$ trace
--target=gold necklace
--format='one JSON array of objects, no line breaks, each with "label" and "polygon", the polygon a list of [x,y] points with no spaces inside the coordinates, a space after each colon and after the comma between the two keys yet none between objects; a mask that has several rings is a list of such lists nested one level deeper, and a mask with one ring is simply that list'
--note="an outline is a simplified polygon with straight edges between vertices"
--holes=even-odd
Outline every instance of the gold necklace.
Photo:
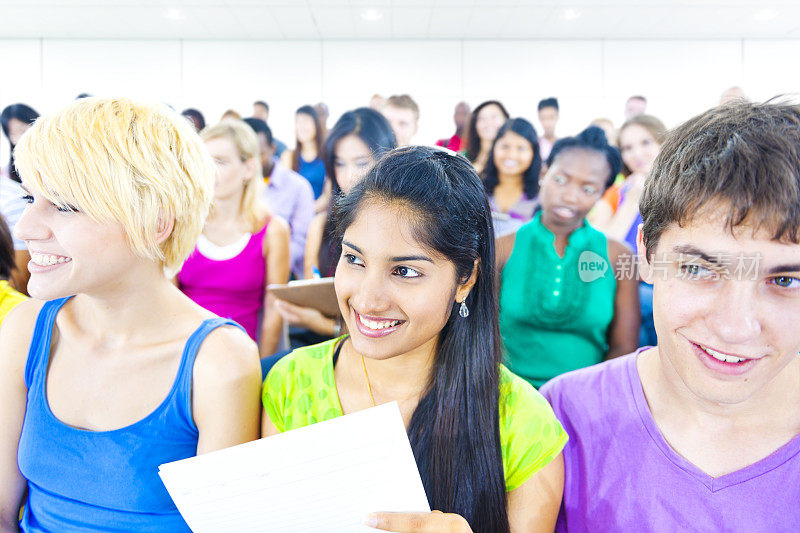
[{"label": "gold necklace", "polygon": [[366,369],[365,360],[363,355],[361,355],[362,366],[364,371],[365,378],[367,385],[368,390],[372,405],[372,408],[376,406],[374,398],[373,393]]}]

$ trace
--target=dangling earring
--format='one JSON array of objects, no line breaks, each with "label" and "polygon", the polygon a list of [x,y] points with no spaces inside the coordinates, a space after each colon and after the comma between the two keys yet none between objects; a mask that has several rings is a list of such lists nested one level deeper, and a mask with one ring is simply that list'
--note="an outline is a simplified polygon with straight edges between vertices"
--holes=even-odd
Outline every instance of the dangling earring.
[{"label": "dangling earring", "polygon": [[467,318],[469,315],[469,310],[465,303],[465,300],[461,302],[459,310],[459,315],[463,318]]}]

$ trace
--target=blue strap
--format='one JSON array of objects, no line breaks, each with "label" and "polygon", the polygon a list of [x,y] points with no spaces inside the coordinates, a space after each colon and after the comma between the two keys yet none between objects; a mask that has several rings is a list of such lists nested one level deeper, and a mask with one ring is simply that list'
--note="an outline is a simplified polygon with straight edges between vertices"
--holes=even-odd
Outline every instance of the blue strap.
[{"label": "blue strap", "polygon": [[177,379],[178,387],[177,396],[180,400],[179,404],[187,423],[195,430],[197,429],[192,416],[192,387],[193,369],[198,350],[208,335],[217,328],[227,325],[234,326],[246,333],[245,329],[238,323],[230,319],[215,317],[206,320],[192,333],[185,346],[182,356]]},{"label": "blue strap", "polygon": [[57,313],[72,296],[64,298],[45,302],[40,311],[37,317],[31,341],[25,369],[25,380],[26,388],[30,389],[36,378],[40,376],[41,368],[46,370],[49,357],[52,337],[52,333]]}]

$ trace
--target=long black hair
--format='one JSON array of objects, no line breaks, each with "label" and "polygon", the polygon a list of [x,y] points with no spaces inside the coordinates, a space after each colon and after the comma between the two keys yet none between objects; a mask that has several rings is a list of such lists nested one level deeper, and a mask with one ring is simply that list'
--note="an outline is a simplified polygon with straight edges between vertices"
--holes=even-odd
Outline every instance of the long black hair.
[{"label": "long black hair", "polygon": [[429,147],[414,146],[397,149],[386,155],[350,193],[338,201],[335,210],[337,234],[340,238],[365,203],[375,200],[382,202],[400,202],[412,210],[415,237],[425,246],[454,263],[458,283],[463,283],[470,277],[477,261],[477,280],[466,300],[470,313],[465,319],[459,316],[459,306],[453,303],[448,321],[440,333],[428,388],[414,412],[407,431],[431,508],[462,515],[476,532],[509,532],[503,464],[499,432],[498,387],[501,347],[494,268],[494,239],[490,209],[481,181],[468,161],[463,157]]},{"label": "long black hair", "polygon": [[481,103],[475,108],[470,117],[466,137],[466,148],[465,152],[468,160],[471,162],[475,162],[480,152],[481,144],[481,140],[477,132],[476,125],[478,116],[481,110],[490,105],[498,106],[506,119],[511,118],[508,112],[501,102],[494,100],[490,100]]},{"label": "long black hair", "polygon": [[13,242],[10,230],[2,214],[0,214],[0,280],[8,280],[10,277],[12,272],[15,268]]},{"label": "long black hair", "polygon": [[491,196],[499,182],[498,171],[494,159],[494,151],[499,140],[506,133],[510,131],[523,137],[531,146],[534,154],[531,163],[523,174],[523,187],[525,195],[530,199],[535,198],[538,193],[540,176],[542,163],[537,133],[533,125],[524,118],[514,118],[507,121],[498,132],[492,146],[484,173],[484,182],[487,194]]},{"label": "long black hair", "polygon": [[9,125],[11,120],[15,119],[27,124],[31,124],[40,116],[35,110],[24,104],[18,103],[7,106],[0,114],[0,125],[5,135],[9,140],[10,147],[9,176],[16,182],[21,183],[21,180],[17,173],[14,162],[14,144],[11,144],[11,140],[9,134]]},{"label": "long black hair", "polygon": [[609,166],[609,174],[605,183],[605,188],[608,189],[614,182],[622,167],[622,160],[619,149],[609,144],[604,131],[599,126],[589,126],[576,136],[563,138],[559,140],[554,144],[547,161],[547,165],[550,167],[560,154],[568,150],[575,149],[580,149],[599,152],[604,155]]},{"label": "long black hair", "polygon": [[338,142],[344,137],[351,134],[358,136],[366,145],[375,159],[379,159],[384,153],[396,147],[396,142],[394,134],[387,120],[378,112],[370,108],[362,107],[343,114],[328,133],[324,149],[324,162],[326,174],[331,183],[332,194],[318,257],[318,265],[321,272],[324,276],[332,276],[341,251],[341,239],[334,239],[334,226],[331,208],[334,202],[341,194],[341,188],[336,179],[334,169],[336,156],[335,151]]}]

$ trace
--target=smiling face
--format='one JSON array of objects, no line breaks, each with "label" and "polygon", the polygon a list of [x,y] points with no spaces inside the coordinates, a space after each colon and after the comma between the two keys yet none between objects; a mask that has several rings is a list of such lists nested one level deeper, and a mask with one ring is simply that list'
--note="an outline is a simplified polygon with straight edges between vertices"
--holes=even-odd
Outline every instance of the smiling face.
[{"label": "smiling face", "polygon": [[542,223],[553,232],[569,232],[581,226],[586,216],[603,193],[610,171],[609,164],[604,155],[596,151],[579,148],[572,148],[559,153],[541,181],[539,195],[542,211]]},{"label": "smiling face", "polygon": [[456,272],[453,264],[419,243],[414,237],[409,221],[414,219],[414,214],[401,205],[366,199],[359,209],[353,222],[344,233],[342,252],[335,274],[335,286],[340,309],[350,332],[354,349],[365,357],[385,359],[417,350],[434,350],[441,331],[452,313],[455,303],[465,297],[464,286],[457,287]]},{"label": "smiling face", "polygon": [[660,146],[650,132],[644,127],[638,124],[631,124],[618,133],[620,151],[623,161],[631,172],[645,175],[649,173],[656,158],[660,150]]},{"label": "smiling face", "polygon": [[[789,383],[800,369],[800,331],[797,327],[800,316],[800,245],[775,242],[764,229],[753,234],[751,226],[736,226],[733,234],[725,228],[722,215],[726,210],[712,208],[681,227],[674,223],[660,236],[653,261],[643,267],[643,277],[654,284],[654,320],[657,333],[660,362],[666,376],[680,389],[687,390],[697,400],[719,404],[739,404],[758,394],[781,393],[781,387],[797,386]],[[645,253],[640,237],[639,254]]]},{"label": "smiling face", "polygon": [[363,178],[374,164],[375,160],[369,148],[360,137],[354,134],[348,134],[340,139],[335,145],[333,166],[335,179],[341,190],[346,194],[351,190],[354,185]]},{"label": "smiling face", "polygon": [[480,139],[484,141],[493,141],[499,130],[503,125],[507,119],[500,107],[494,104],[489,104],[481,109],[478,113],[475,125],[476,131]]},{"label": "smiling face", "polygon": [[528,140],[522,136],[514,132],[509,130],[495,143],[493,153],[494,163],[499,172],[503,174],[516,175],[522,175],[528,170],[534,158],[535,150]]},{"label": "smiling face", "polygon": [[[116,223],[98,223],[85,214],[76,211],[62,210],[41,195],[34,194],[24,197],[29,203],[14,230],[15,235],[26,243],[31,256],[28,266],[31,275],[27,288],[32,297],[44,300],[59,298],[79,293],[100,295],[121,286],[135,264],[152,262],[136,256],[127,243],[126,235],[121,225]],[[27,190],[31,189],[23,183]]]}]

